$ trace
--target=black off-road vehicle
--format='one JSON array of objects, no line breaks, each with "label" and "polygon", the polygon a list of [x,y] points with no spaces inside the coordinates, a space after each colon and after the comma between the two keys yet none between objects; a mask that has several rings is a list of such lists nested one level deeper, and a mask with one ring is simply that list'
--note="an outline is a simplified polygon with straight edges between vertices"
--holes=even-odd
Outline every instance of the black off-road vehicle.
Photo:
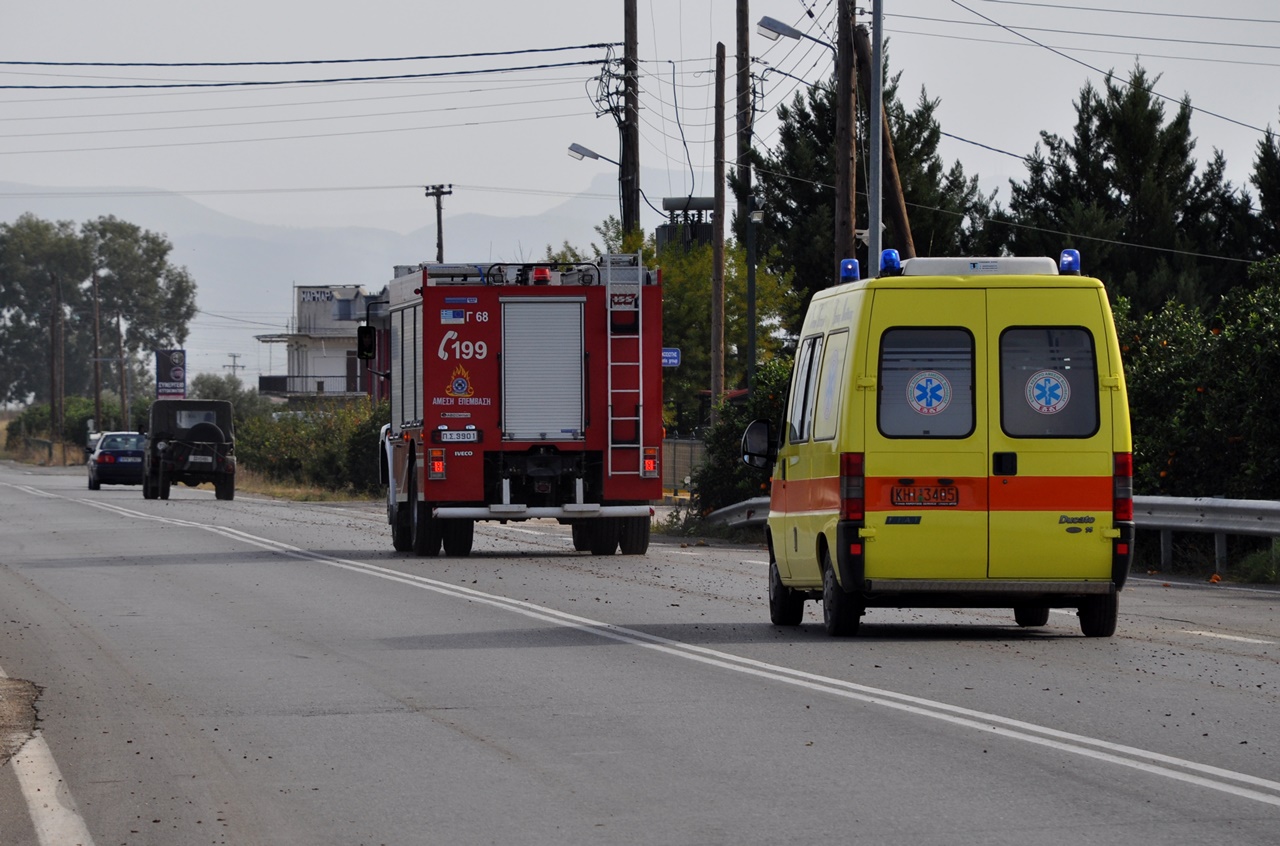
[{"label": "black off-road vehicle", "polygon": [[233,409],[230,402],[221,400],[156,400],[151,407],[145,447],[143,485],[143,496],[148,499],[169,499],[171,484],[182,483],[193,487],[203,482],[214,483],[217,500],[234,500],[236,463],[234,453]]}]

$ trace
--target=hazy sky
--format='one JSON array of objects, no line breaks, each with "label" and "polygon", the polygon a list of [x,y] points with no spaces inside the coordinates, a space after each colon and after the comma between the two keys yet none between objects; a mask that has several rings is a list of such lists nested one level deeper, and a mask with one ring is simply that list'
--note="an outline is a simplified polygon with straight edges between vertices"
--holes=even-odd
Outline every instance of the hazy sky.
[{"label": "hazy sky", "polygon": [[[618,133],[610,116],[599,117],[600,63],[609,53],[600,44],[622,41],[622,0],[453,0],[370,0],[360,3],[221,0],[216,3],[44,0],[7,3],[0,35],[0,181],[89,188],[142,187],[181,192],[212,208],[254,221],[304,226],[375,226],[404,232],[434,223],[434,204],[423,197],[423,185],[452,183],[445,213],[533,214],[561,205],[614,165],[568,158],[571,141],[617,159]],[[997,0],[883,0],[891,70],[901,73],[901,96],[913,105],[922,87],[941,102],[942,152],[1008,201],[1007,179],[1025,176],[1020,158],[1032,150],[1041,130],[1070,133],[1079,89],[1111,68],[1126,76],[1137,60],[1159,79],[1156,90],[1174,101],[1190,95],[1200,163],[1220,147],[1234,183],[1246,183],[1263,129],[1280,123],[1280,3],[1268,0],[1066,2]],[[724,42],[733,74],[735,0],[639,0],[643,190],[656,205],[663,196],[711,193],[715,43]],[[831,51],[810,41],[765,41],[752,30],[755,74],[777,67],[759,83],[758,146],[776,142],[774,111],[804,80],[824,80],[831,71]],[[769,14],[829,41],[834,39],[834,0],[754,0],[750,20]],[[584,229],[565,236],[585,247],[593,224],[617,209],[616,198],[598,194],[580,201]],[[158,83],[284,83],[280,84],[157,88]],[[184,68],[171,63],[262,63]],[[123,66],[70,66],[74,62],[116,63]]]}]

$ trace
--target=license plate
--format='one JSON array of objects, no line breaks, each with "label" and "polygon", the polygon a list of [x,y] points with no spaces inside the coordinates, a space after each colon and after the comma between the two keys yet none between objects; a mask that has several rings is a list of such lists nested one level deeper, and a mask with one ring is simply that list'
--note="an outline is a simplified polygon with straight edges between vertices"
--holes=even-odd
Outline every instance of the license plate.
[{"label": "license plate", "polygon": [[206,455],[193,455],[188,459],[189,463],[213,463],[213,457]]},{"label": "license plate", "polygon": [[439,432],[441,442],[451,443],[466,442],[478,442],[478,431],[474,430],[459,430],[455,431],[443,430]]},{"label": "license plate", "polygon": [[948,507],[957,506],[959,501],[958,487],[953,485],[937,485],[935,486],[895,486],[891,488],[891,501],[894,506],[915,507]]},{"label": "license plate", "polygon": [[119,463],[139,463],[143,460],[141,457],[131,456],[123,456],[118,458]]}]

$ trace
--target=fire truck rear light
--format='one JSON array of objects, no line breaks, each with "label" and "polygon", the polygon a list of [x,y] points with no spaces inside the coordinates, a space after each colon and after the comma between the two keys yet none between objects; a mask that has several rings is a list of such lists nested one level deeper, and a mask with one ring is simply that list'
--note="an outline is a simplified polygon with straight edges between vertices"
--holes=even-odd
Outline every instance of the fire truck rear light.
[{"label": "fire truck rear light", "polygon": [[860,521],[864,520],[865,498],[864,457],[863,453],[842,453],[841,458],[841,473],[840,480],[841,510],[845,520]]},{"label": "fire truck rear light", "polygon": [[428,449],[427,474],[428,479],[433,480],[442,480],[446,478],[445,449]]},{"label": "fire truck rear light", "polygon": [[641,473],[640,475],[645,478],[656,478],[659,474],[659,467],[658,448],[654,447],[644,447],[643,452]]},{"label": "fire truck rear light", "polygon": [[551,279],[551,272],[550,268],[544,267],[536,267],[533,271],[533,283],[536,285],[546,285],[550,283]]}]

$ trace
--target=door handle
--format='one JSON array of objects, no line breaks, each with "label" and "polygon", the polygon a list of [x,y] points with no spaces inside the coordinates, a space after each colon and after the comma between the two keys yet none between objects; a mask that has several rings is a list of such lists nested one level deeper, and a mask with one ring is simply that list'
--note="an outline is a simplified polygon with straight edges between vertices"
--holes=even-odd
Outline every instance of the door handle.
[{"label": "door handle", "polygon": [[992,454],[993,461],[992,466],[993,475],[1000,476],[1016,476],[1018,471],[1017,468],[1017,454],[1013,452],[996,452]]}]

